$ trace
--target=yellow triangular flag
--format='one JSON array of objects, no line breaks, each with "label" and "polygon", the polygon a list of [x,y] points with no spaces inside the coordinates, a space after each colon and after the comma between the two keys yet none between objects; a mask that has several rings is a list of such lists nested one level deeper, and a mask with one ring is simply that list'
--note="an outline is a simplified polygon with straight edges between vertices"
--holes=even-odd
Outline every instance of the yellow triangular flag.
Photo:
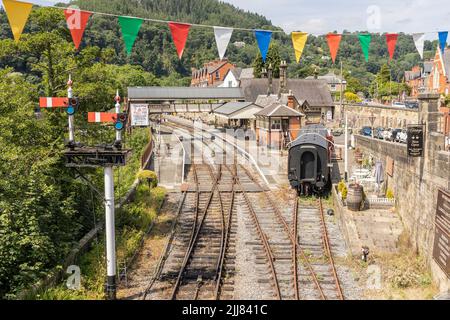
[{"label": "yellow triangular flag", "polygon": [[297,62],[298,63],[301,57],[307,40],[308,34],[303,32],[292,32],[292,40],[296,58]]},{"label": "yellow triangular flag", "polygon": [[7,15],[14,37],[15,41],[18,42],[20,38],[31,11],[33,4],[32,3],[28,3],[11,0],[3,0],[3,5]]}]

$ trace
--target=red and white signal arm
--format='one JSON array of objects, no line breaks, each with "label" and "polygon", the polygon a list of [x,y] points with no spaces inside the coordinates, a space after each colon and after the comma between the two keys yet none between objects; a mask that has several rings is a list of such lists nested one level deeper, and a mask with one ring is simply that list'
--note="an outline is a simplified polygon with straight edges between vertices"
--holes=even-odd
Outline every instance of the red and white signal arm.
[{"label": "red and white signal arm", "polygon": [[100,112],[88,112],[88,122],[93,123],[111,123],[116,122],[118,116],[116,113]]},{"label": "red and white signal arm", "polygon": [[55,97],[40,97],[40,108],[64,108],[68,107],[68,99],[67,97],[63,98]]}]

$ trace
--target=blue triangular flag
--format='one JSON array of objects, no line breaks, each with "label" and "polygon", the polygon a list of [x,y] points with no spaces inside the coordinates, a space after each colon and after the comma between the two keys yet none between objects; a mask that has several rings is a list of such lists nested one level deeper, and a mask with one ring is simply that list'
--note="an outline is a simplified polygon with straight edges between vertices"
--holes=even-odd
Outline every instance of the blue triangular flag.
[{"label": "blue triangular flag", "polygon": [[255,30],[255,35],[260,51],[263,61],[265,62],[269,46],[271,39],[272,32],[271,31],[261,30]]},{"label": "blue triangular flag", "polygon": [[442,54],[443,54],[446,47],[446,42],[448,35],[448,31],[443,31],[438,33],[439,35],[439,42]]}]

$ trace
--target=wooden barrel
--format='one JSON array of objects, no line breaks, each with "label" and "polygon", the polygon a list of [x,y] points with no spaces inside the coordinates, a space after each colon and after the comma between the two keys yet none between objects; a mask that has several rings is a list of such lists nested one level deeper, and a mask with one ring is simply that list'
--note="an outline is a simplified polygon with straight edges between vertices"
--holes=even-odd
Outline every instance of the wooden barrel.
[{"label": "wooden barrel", "polygon": [[363,197],[363,188],[361,185],[357,184],[350,184],[348,187],[347,197],[346,200],[348,209],[354,211],[360,211],[361,201],[362,203]]}]

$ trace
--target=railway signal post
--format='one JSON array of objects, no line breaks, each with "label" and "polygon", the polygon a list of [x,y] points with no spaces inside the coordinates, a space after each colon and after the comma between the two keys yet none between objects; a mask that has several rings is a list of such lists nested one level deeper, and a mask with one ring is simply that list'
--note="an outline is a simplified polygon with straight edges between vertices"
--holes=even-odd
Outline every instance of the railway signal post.
[{"label": "railway signal post", "polygon": [[104,192],[105,214],[106,250],[107,264],[107,272],[105,290],[108,301],[116,299],[116,277],[117,279],[116,264],[115,233],[115,210],[114,187],[114,166],[124,166],[130,150],[122,149],[122,141],[121,130],[125,129],[127,116],[123,113],[120,113],[120,96],[115,97],[117,113],[93,112],[88,112],[88,122],[93,123],[106,123],[113,124],[116,131],[116,141],[110,145],[104,145],[92,147],[79,144],[73,144],[65,153],[67,167],[81,168],[86,167],[104,167]]}]

